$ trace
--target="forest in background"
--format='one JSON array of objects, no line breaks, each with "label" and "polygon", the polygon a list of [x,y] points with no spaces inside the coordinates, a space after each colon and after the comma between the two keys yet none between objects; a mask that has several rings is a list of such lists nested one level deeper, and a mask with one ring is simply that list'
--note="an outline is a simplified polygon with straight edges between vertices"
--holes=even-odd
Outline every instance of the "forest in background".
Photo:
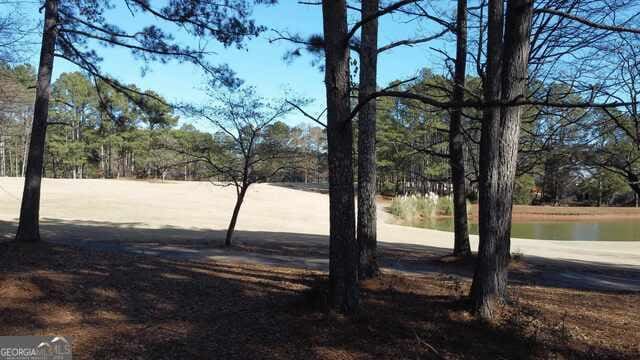
[{"label": "forest in background", "polygon": [[[215,123],[209,123],[210,132],[192,126],[189,120],[180,121],[179,112],[151,89],[144,92],[150,96],[127,96],[106,84],[93,81],[81,72],[63,73],[52,85],[51,128],[47,135],[44,176],[54,178],[120,178],[225,181],[228,176],[196,156],[215,146],[223,146],[232,152],[238,151]],[[636,205],[635,188],[640,174],[640,152],[623,129],[600,110],[580,109],[557,110],[531,107],[523,118],[514,201],[518,204]],[[377,164],[379,193],[387,195],[426,194],[431,192],[447,196],[451,191],[448,139],[449,112],[411,99],[381,98],[378,102]],[[35,71],[30,65],[3,65],[0,71],[2,90],[0,105],[0,176],[24,177],[26,152],[31,124],[34,95]],[[278,120],[267,125],[259,139],[266,143],[277,143],[289,153],[286,168],[262,180],[272,182],[327,183],[327,154],[326,131],[322,126],[304,124],[292,126]],[[467,196],[470,201],[477,201],[478,159],[480,129],[477,122],[480,113],[469,111],[464,116],[464,140]],[[404,90],[445,99],[452,85],[449,79],[424,70],[418,79],[399,86]],[[479,86],[479,79],[469,78],[467,87]],[[195,148],[197,153],[182,150]]]},{"label": "forest in background", "polygon": [[[133,93],[126,95],[103,83],[95,83],[80,72],[62,74],[52,86],[51,127],[47,134],[45,157],[44,176],[54,178],[120,178],[194,180],[216,180],[223,176],[192,154],[187,154],[181,150],[199,148],[198,156],[205,150],[218,146],[225,146],[232,151],[233,146],[223,132],[212,124],[210,133],[200,130],[188,122],[179,123],[179,115],[160,95],[152,91],[145,91],[150,96],[136,97]],[[33,68],[27,65],[10,66],[4,65],[0,74],[3,87],[0,114],[0,176],[24,176],[25,161],[33,110],[35,75]],[[290,158],[292,167],[268,180],[295,182],[326,182],[326,136],[321,128],[307,125],[291,126],[275,120],[264,129],[261,142],[276,142],[296,155]]]}]

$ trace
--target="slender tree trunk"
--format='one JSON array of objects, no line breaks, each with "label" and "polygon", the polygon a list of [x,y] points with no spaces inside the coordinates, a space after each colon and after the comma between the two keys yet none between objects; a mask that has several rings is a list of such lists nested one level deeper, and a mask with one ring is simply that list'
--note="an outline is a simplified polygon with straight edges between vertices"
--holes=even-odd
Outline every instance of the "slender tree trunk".
[{"label": "slender tree trunk", "polygon": [[602,203],[602,186],[601,177],[598,177],[598,201],[597,206],[600,207]]},{"label": "slender tree trunk", "polygon": [[[507,298],[507,268],[510,258],[510,238],[513,188],[515,177],[520,124],[521,106],[503,106],[498,116],[491,116],[488,123],[484,118],[481,145],[485,151],[481,153],[485,169],[481,174],[480,250],[472,287],[472,297],[476,313],[480,318],[491,319],[496,315],[496,306]],[[528,73],[529,41],[533,4],[533,0],[509,0],[507,7],[505,35],[502,53],[502,60],[500,92],[502,101],[509,102],[525,96]],[[491,0],[490,4],[489,43],[496,34],[491,32],[491,25],[501,24],[502,20],[492,19],[497,8],[502,19],[502,2]],[[484,129],[486,124],[490,124],[491,137],[486,136],[490,133]],[[491,48],[486,53],[492,54]]]},{"label": "slender tree trunk", "polygon": [[[360,261],[359,275],[361,279],[371,278],[379,272],[376,255],[377,240],[376,207],[375,197],[377,192],[376,185],[376,100],[371,100],[361,109],[358,115],[358,198],[357,237],[360,248]],[[375,19],[364,24],[362,28],[360,54],[359,101],[364,101],[368,96],[376,91],[377,81],[377,50],[378,20]],[[378,12],[379,0],[363,0],[361,17],[365,18]]]},{"label": "slender tree trunk", "polygon": [[6,157],[5,144],[5,140],[4,136],[0,134],[0,155],[2,159],[1,161],[0,170],[0,176],[6,176]]},{"label": "slender tree trunk", "polygon": [[226,233],[225,246],[231,246],[232,242],[233,233],[234,233],[237,220],[248,186],[244,184],[237,196],[236,204],[235,204],[231,220]]},{"label": "slender tree trunk", "polygon": [[349,54],[347,34],[347,13],[345,0],[323,0],[323,23],[325,43],[325,79],[327,106],[327,124],[330,210],[330,265],[329,276],[330,280],[329,297],[332,306],[342,312],[351,313],[357,309],[359,300],[358,277],[359,247],[356,240],[355,231],[354,189],[353,182],[353,136],[351,123],[348,119],[350,113],[349,68]]},{"label": "slender tree trunk", "polygon": [[[7,158],[8,164],[8,169],[7,173],[3,176],[11,176],[12,170],[13,172],[13,167],[12,152],[10,146],[8,149],[8,154]],[[8,145],[10,145],[9,143]]]},{"label": "slender tree trunk", "polygon": [[52,169],[53,175],[53,179],[58,178],[57,172],[58,170],[57,166],[58,164],[55,157],[54,156],[50,156],[51,158]]},{"label": "slender tree trunk", "polygon": [[105,155],[104,144],[101,144],[100,153],[100,166],[102,174],[102,178],[104,179],[106,174],[105,163]]},{"label": "slender tree trunk", "polygon": [[112,172],[113,174],[112,167],[112,146],[111,141],[109,141],[108,148],[108,154],[107,167],[108,165],[107,172],[107,176],[110,180],[112,177]]},{"label": "slender tree trunk", "polygon": [[[453,256],[469,256],[471,252],[469,240],[466,198],[464,152],[464,140],[462,130],[462,108],[455,108],[451,113],[449,139],[449,152],[453,192],[454,214],[454,243]],[[457,42],[455,72],[454,77],[455,86],[453,90],[453,102],[463,102],[466,72],[467,38],[467,0],[458,0],[456,31]]]},{"label": "slender tree trunk", "polygon": [[39,221],[40,194],[47,123],[51,81],[54,59],[54,52],[58,29],[58,0],[46,0],[45,5],[45,17],[36,89],[36,96],[34,108],[34,115],[31,133],[24,188],[21,207],[19,224],[16,236],[16,241],[31,242],[40,241]]},{"label": "slender tree trunk", "polygon": [[19,156],[20,152],[19,145],[19,141],[17,138],[15,141],[15,152],[14,157],[15,155],[14,168],[14,175],[15,177],[19,177],[20,176],[19,165]]}]

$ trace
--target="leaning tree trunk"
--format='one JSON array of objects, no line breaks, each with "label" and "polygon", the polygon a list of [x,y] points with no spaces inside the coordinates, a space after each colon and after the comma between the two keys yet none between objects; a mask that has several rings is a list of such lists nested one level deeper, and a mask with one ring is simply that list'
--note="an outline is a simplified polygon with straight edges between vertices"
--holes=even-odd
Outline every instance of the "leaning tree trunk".
[{"label": "leaning tree trunk", "polygon": [[[378,274],[378,266],[376,256],[377,239],[376,220],[376,120],[376,100],[371,100],[359,111],[358,126],[358,197],[357,238],[360,249],[359,275],[361,279],[370,278]],[[364,24],[362,28],[360,54],[359,101],[364,101],[368,96],[376,91],[377,65],[377,48],[378,20],[374,19]],[[378,10],[378,0],[362,0],[362,19],[375,14]]]},{"label": "leaning tree trunk", "polygon": [[18,229],[16,235],[16,240],[26,242],[40,241],[39,224],[40,195],[47,122],[51,81],[54,59],[55,46],[58,30],[58,0],[47,0],[45,4],[45,17],[36,89],[36,95],[34,107],[34,114],[29,145],[24,187]]},{"label": "leaning tree trunk", "polygon": [[[465,182],[464,141],[462,130],[462,108],[454,108],[451,113],[449,139],[449,152],[453,191],[454,215],[454,243],[453,256],[469,256],[471,252],[469,240]],[[457,42],[455,72],[454,77],[453,102],[460,103],[464,101],[464,92],[466,72],[467,38],[467,0],[458,0],[456,31]]]},{"label": "leaning tree trunk", "polygon": [[345,0],[323,0],[323,23],[325,43],[325,78],[327,109],[327,123],[330,213],[330,240],[329,299],[333,307],[344,313],[350,313],[356,310],[359,301],[358,276],[358,246],[355,235],[355,220],[353,174],[353,136],[351,124],[349,120],[350,107],[349,94],[349,50],[347,44],[347,13]]},{"label": "leaning tree trunk", "polygon": [[233,212],[231,220],[226,233],[225,242],[225,246],[231,246],[233,234],[235,230],[235,228],[240,210],[245,197],[248,185],[244,185],[238,193],[236,203]]},{"label": "leaning tree trunk", "polygon": [[[484,192],[481,196],[481,210],[480,251],[472,288],[472,294],[475,311],[479,317],[486,319],[494,318],[498,304],[504,301],[507,295],[507,268],[510,258],[510,238],[513,188],[516,170],[521,111],[522,106],[502,106],[500,115],[497,119],[491,118],[493,137],[481,139],[486,151],[488,141],[494,143],[489,152],[483,154],[484,164],[487,169],[482,174],[482,184]],[[528,75],[529,41],[533,4],[532,0],[510,0],[507,6],[506,23],[501,74],[501,101],[508,102],[523,100],[525,95]],[[482,136],[486,136],[483,123]],[[492,54],[488,48],[487,54]]]}]

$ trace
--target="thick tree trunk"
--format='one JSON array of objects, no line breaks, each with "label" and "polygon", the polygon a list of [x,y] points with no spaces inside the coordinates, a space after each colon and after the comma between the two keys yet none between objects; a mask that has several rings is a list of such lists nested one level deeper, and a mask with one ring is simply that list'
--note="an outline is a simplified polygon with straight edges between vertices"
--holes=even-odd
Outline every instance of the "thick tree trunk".
[{"label": "thick tree trunk", "polygon": [[238,217],[246,192],[248,186],[244,186],[240,191],[237,196],[236,204],[235,204],[231,220],[226,233],[225,242],[225,246],[231,246],[232,242],[233,233],[234,233]]},{"label": "thick tree trunk", "polygon": [[[464,152],[464,140],[462,130],[462,108],[452,109],[450,122],[449,145],[449,152],[453,191],[454,213],[454,243],[453,256],[469,256],[471,252],[469,240],[466,198]],[[466,72],[467,38],[467,0],[458,0],[456,32],[457,39],[456,60],[454,77],[453,102],[460,102],[464,101],[464,92]]]},{"label": "thick tree trunk", "polygon": [[24,136],[23,153],[22,162],[21,173],[21,177],[25,177],[26,172],[26,168],[28,156],[28,153],[30,145],[30,138],[33,124],[28,124],[28,119],[25,119],[25,131]]},{"label": "thick tree trunk", "polygon": [[330,210],[330,265],[329,276],[330,280],[329,297],[332,306],[342,312],[350,313],[356,310],[359,300],[358,277],[359,246],[356,242],[353,176],[353,137],[351,124],[348,120],[350,111],[349,90],[349,54],[347,34],[347,13],[345,0],[323,0],[323,23],[325,43],[325,78],[327,109],[327,124]]},{"label": "thick tree trunk", "polygon": [[[494,318],[498,304],[506,299],[507,277],[507,268],[510,257],[510,236],[513,187],[515,178],[521,111],[521,106],[503,106],[498,116],[489,118],[489,122],[484,119],[481,144],[481,154],[485,169],[481,173],[480,251],[472,288],[472,295],[475,311],[478,316],[485,319]],[[529,41],[533,4],[532,0],[509,0],[507,7],[505,35],[502,56],[501,82],[500,87],[502,101],[508,102],[523,98],[525,94],[528,74]],[[501,5],[490,4],[490,27],[489,41],[492,41],[491,26],[492,11],[498,9],[502,15],[501,1],[497,1]],[[486,124],[490,124],[489,132],[484,129]],[[492,54],[491,49],[486,52]]]},{"label": "thick tree trunk", "polygon": [[[376,186],[376,100],[371,100],[361,109],[358,115],[358,209],[357,224],[357,238],[360,248],[360,261],[359,275],[361,279],[371,278],[379,272],[376,256],[377,239],[376,220],[376,204],[375,199],[377,191]],[[359,101],[364,101],[368,96],[376,91],[377,81],[377,47],[378,21],[375,19],[364,24],[362,30],[360,52]],[[378,0],[362,0],[362,19],[375,14],[378,10]]]},{"label": "thick tree trunk", "polygon": [[41,181],[42,175],[49,101],[51,81],[54,59],[54,52],[58,29],[58,19],[57,15],[58,7],[58,0],[46,0],[45,5],[45,17],[36,89],[36,96],[34,108],[34,116],[32,126],[26,170],[26,174],[18,229],[16,235],[16,241],[33,242],[40,240],[39,227],[39,216]]},{"label": "thick tree trunk", "polygon": [[[498,258],[497,250],[498,244],[498,218],[496,212],[497,183],[502,180],[498,177],[497,169],[499,165],[498,152],[498,128],[500,116],[500,110],[497,105],[483,109],[483,120],[481,130],[479,188],[479,242],[478,257],[471,292],[474,309],[479,317],[486,318],[492,318],[497,303],[503,300],[506,293],[506,259]],[[503,27],[503,0],[490,0],[488,6],[488,27],[486,72],[483,81],[484,99],[488,102],[497,102],[500,98],[500,83]]]}]

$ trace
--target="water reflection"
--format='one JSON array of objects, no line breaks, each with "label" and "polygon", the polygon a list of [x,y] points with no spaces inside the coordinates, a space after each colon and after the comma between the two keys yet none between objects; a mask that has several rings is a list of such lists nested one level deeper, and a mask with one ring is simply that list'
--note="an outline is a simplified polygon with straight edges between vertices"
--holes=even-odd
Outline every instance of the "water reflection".
[{"label": "water reflection", "polygon": [[[618,221],[588,222],[572,222],[568,221],[548,222],[517,222],[512,224],[512,237],[532,239],[557,240],[611,241],[640,241],[640,222],[632,220],[622,220]],[[445,231],[453,231],[453,218],[426,218],[418,220],[409,225]],[[475,222],[470,225],[470,231],[473,235],[478,233],[478,226]]]}]

